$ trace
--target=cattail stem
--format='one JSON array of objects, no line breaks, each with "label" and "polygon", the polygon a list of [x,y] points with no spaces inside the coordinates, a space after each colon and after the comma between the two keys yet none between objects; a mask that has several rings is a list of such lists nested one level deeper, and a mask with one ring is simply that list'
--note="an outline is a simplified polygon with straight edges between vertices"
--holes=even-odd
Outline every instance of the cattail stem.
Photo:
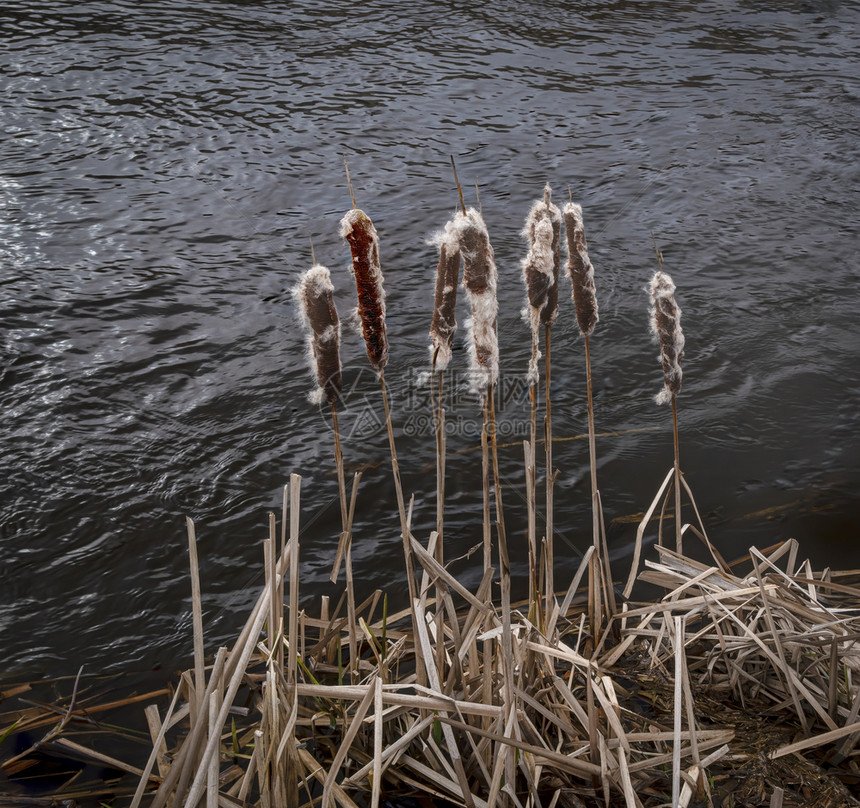
[{"label": "cattail stem", "polygon": [[490,485],[490,468],[488,434],[489,424],[488,402],[485,395],[483,410],[483,417],[481,437],[482,459],[483,520],[483,566],[485,574],[492,567],[491,546]]},{"label": "cattail stem", "polygon": [[345,553],[346,565],[346,587],[348,618],[349,662],[351,680],[354,684],[358,679],[358,662],[357,641],[355,631],[356,624],[354,587],[352,572],[351,543],[351,530],[345,483],[345,472],[340,439],[338,417],[336,402],[331,401],[331,413],[334,436],[335,457],[337,472],[342,524],[341,539],[339,543],[338,554],[332,574],[334,579],[337,577],[341,554]]},{"label": "cattail stem", "polygon": [[530,619],[537,621],[541,606],[538,588],[537,558],[536,521],[536,423],[537,401],[537,384],[531,384],[529,388],[530,404],[530,439],[526,455],[527,475],[527,507],[528,529],[529,573],[529,607]]},{"label": "cattail stem", "polygon": [[[443,404],[443,395],[444,375],[442,371],[436,372],[436,364],[434,360],[431,375],[431,407],[435,398],[435,424],[437,485],[436,496],[436,531],[438,535],[436,558],[439,563],[443,563],[443,546],[442,542],[444,525],[445,475],[446,458],[445,415]],[[438,390],[434,396],[433,383],[434,378],[438,378]]]},{"label": "cattail stem", "polygon": [[[588,424],[589,436],[589,451],[591,478],[594,558],[598,567],[602,558],[601,584],[602,595],[596,602],[597,606],[605,605],[606,619],[610,619],[615,611],[615,603],[612,580],[611,567],[602,516],[602,508],[597,481],[596,443],[594,417],[592,371],[589,335],[584,335],[586,368]],[[596,622],[593,626],[596,641],[598,628],[602,623],[604,616],[601,612],[595,615]]]},{"label": "cattail stem", "polygon": [[[436,412],[437,495],[436,512],[436,523],[437,537],[435,557],[440,566],[444,564],[443,539],[445,487],[446,447],[445,426],[445,411],[443,407],[444,377],[443,371],[438,372],[438,404]],[[445,647],[442,597],[444,584],[437,583],[435,588],[436,598],[436,629],[437,633],[436,650],[436,667],[440,681],[444,679]],[[434,360],[431,381],[435,373],[435,358]],[[432,389],[431,385],[431,405],[433,401]]]},{"label": "cattail stem", "polygon": [[502,490],[498,458],[497,437],[495,407],[495,385],[491,385],[487,394],[488,402],[489,426],[489,436],[492,458],[494,490],[496,510],[497,528],[504,596],[504,578],[508,577],[508,596],[510,596],[510,568],[507,549]]},{"label": "cattail stem", "polygon": [[652,316],[651,329],[657,338],[660,346],[664,383],[663,389],[656,398],[658,404],[672,402],[674,453],[675,525],[676,551],[681,554],[682,550],[681,476],[679,458],[679,447],[676,398],[681,388],[683,375],[681,364],[684,354],[685,340],[680,321],[681,311],[674,298],[675,285],[671,277],[662,270],[663,256],[655,244],[658,260],[658,270],[652,278],[650,289],[652,304]]},{"label": "cattail stem", "polygon": [[682,554],[682,530],[681,477],[679,457],[679,440],[677,410],[677,396],[673,393],[671,397],[673,424],[674,462],[675,513],[675,522],[676,550],[678,554]]},{"label": "cattail stem", "polygon": [[551,372],[551,325],[545,325],[545,442],[546,464],[546,500],[545,573],[545,613],[547,617],[551,616],[555,597],[554,592],[554,563],[553,540],[554,523],[553,516],[553,498],[554,478],[552,444]]},{"label": "cattail stem", "polygon": [[466,208],[462,188],[460,182],[458,178],[456,167],[453,155],[451,155],[450,158],[455,182],[458,190],[461,210],[464,215],[466,214]]},{"label": "cattail stem", "polygon": [[594,421],[592,389],[592,377],[589,336],[587,334],[584,338],[586,367],[589,452],[591,479],[591,486],[593,541],[594,550],[591,561],[589,575],[590,586],[597,587],[594,600],[594,613],[590,617],[592,634],[596,644],[603,619],[601,607],[602,599],[599,593],[599,585],[600,575],[595,572],[599,567],[601,554],[599,517],[597,501],[596,451]]},{"label": "cattail stem", "polygon": [[[513,672],[515,667],[511,634],[511,593],[510,564],[507,546],[502,493],[498,456],[495,405],[495,385],[491,383],[486,394],[486,409],[489,416],[489,433],[492,456],[493,475],[501,585],[502,634],[501,641],[503,659],[504,693],[504,703],[515,717]],[[505,744],[506,761],[505,765],[508,782],[513,782],[514,774],[514,747]]]},{"label": "cattail stem", "polygon": [[[404,503],[399,466],[390,412],[389,399],[385,379],[384,370],[380,370],[379,375],[392,464],[392,471],[401,526],[410,603],[414,603],[417,598],[417,591],[412,560],[411,533]],[[420,647],[416,646],[417,666],[419,680],[424,680],[422,655]],[[415,624],[415,615],[413,611],[412,617]],[[413,626],[417,636],[417,626]]]},{"label": "cattail stem", "polygon": [[338,482],[342,522],[342,527],[345,533],[347,526],[348,512],[347,495],[345,484],[345,472],[339,430],[338,415],[337,410],[336,401],[331,401],[331,413],[334,436],[334,443]]},{"label": "cattail stem", "polygon": [[384,371],[380,371],[379,376],[390,451],[392,464],[392,470],[399,516],[407,560],[407,575],[409,582],[409,591],[411,599],[415,597],[415,587],[411,561],[411,548],[409,542],[409,529],[402,490],[401,480],[391,417],[389,401]]}]

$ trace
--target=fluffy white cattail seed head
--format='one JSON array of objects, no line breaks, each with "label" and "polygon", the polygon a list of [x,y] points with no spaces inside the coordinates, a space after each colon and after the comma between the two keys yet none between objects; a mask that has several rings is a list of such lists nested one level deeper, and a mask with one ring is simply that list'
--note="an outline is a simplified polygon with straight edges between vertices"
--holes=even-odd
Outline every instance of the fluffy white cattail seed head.
[{"label": "fluffy white cattail seed head", "polygon": [[[559,208],[551,202],[551,188],[548,182],[545,186],[543,200],[535,201],[526,219],[523,235],[533,248],[535,241],[535,229],[539,221],[547,220],[552,228],[552,240],[549,249],[552,261],[548,270],[544,267],[546,290],[545,299],[541,305],[537,306],[540,310],[540,321],[545,325],[552,325],[558,317],[558,283],[560,271],[560,237],[562,218]],[[530,289],[530,305],[535,306]],[[527,289],[530,281],[526,277]]]},{"label": "fluffy white cattail seed head", "polygon": [[[523,234],[530,244],[530,249],[522,262],[523,276],[527,291],[528,305],[524,313],[529,321],[532,337],[532,349],[527,376],[528,383],[532,386],[537,384],[539,380],[538,362],[540,358],[538,330],[544,313],[550,303],[550,292],[556,284],[554,276],[553,245],[553,223],[544,202],[536,202],[532,207],[527,217]],[[555,297],[557,309],[557,291]]]},{"label": "fluffy white cattail seed head", "polygon": [[431,341],[430,354],[437,370],[442,371],[446,369],[451,359],[454,334],[456,329],[455,310],[461,257],[459,245],[459,219],[465,219],[464,214],[458,212],[453,220],[447,223],[444,230],[436,234],[432,241],[438,247],[440,254],[437,271],[433,318],[430,330]]},{"label": "fluffy white cattail seed head", "polygon": [[388,345],[385,322],[386,304],[380,263],[377,231],[369,217],[360,209],[352,209],[345,214],[340,223],[340,234],[349,243],[352,255],[352,266],[356,284],[358,300],[357,314],[360,319],[368,357],[375,370],[382,371],[388,362]]},{"label": "fluffy white cattail seed head", "polygon": [[471,307],[471,314],[466,323],[467,330],[472,336],[469,349],[473,385],[477,393],[484,394],[498,381],[499,363],[497,328],[497,270],[486,226],[479,212],[470,207],[467,212],[456,219],[459,248],[464,260],[463,286]]},{"label": "fluffy white cattail seed head", "polygon": [[581,206],[570,201],[564,207],[563,212],[568,248],[568,273],[572,283],[572,293],[580,332],[585,336],[590,336],[599,318],[594,277],[594,270],[588,255]]},{"label": "fluffy white cattail seed head", "polygon": [[341,364],[339,355],[341,331],[340,323],[333,299],[334,290],[329,270],[318,263],[306,271],[292,291],[304,325],[307,330],[308,356],[309,365],[316,378],[317,386],[311,394],[311,400],[319,404],[324,399],[333,404],[340,395],[342,388]]},{"label": "fluffy white cattail seed head", "polygon": [[670,276],[660,269],[653,277],[650,286],[651,304],[651,331],[658,339],[664,379],[664,389],[655,397],[658,404],[670,402],[680,391],[682,379],[681,361],[683,357],[685,340],[680,323],[681,311],[674,298],[675,286]]}]

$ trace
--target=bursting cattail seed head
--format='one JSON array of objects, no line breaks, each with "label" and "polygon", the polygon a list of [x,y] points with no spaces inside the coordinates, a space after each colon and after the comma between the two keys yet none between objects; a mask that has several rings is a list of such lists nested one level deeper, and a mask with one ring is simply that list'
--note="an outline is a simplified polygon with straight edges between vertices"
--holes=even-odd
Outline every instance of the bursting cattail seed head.
[{"label": "bursting cattail seed head", "polygon": [[683,357],[685,340],[680,323],[681,311],[674,298],[675,286],[670,276],[661,269],[653,276],[650,286],[652,322],[650,328],[658,340],[664,379],[664,389],[655,397],[658,404],[667,403],[680,392],[682,379],[681,361]]},{"label": "bursting cattail seed head", "polygon": [[590,336],[599,318],[594,277],[594,270],[588,255],[581,206],[570,201],[564,207],[563,212],[568,248],[568,273],[572,283],[572,292],[579,329],[583,336]]},{"label": "bursting cattail seed head", "polygon": [[356,284],[358,300],[357,314],[360,320],[368,357],[374,369],[381,373],[388,361],[388,345],[385,322],[385,294],[380,264],[377,232],[370,218],[360,209],[352,209],[345,214],[340,223],[340,234],[349,244],[352,255],[352,266]]},{"label": "bursting cattail seed head", "polygon": [[[539,201],[533,204],[526,219],[523,235],[529,242],[530,248],[522,262],[523,276],[527,291],[528,305],[523,314],[529,322],[532,335],[532,350],[528,368],[527,379],[530,386],[537,385],[539,378],[538,361],[541,355],[538,346],[539,341],[538,330],[545,311],[550,303],[550,294],[554,285],[553,246],[553,224],[544,203]],[[557,290],[555,300],[557,309]]]},{"label": "bursting cattail seed head", "polygon": [[341,364],[339,355],[341,331],[340,323],[333,299],[334,289],[328,268],[317,264],[306,271],[292,291],[308,334],[308,357],[310,366],[316,377],[317,387],[311,394],[311,400],[315,403],[321,403],[324,398],[331,404],[336,401],[342,390]]},{"label": "bursting cattail seed head", "polygon": [[479,212],[472,208],[455,219],[459,246],[464,262],[463,285],[470,303],[471,314],[466,323],[467,330],[472,336],[469,349],[473,383],[476,392],[483,394],[498,380],[499,366],[498,338],[496,325],[498,309],[497,296],[497,270],[486,226]]},{"label": "bursting cattail seed head", "polygon": [[[539,310],[541,322],[545,325],[552,325],[558,317],[558,282],[560,271],[560,236],[562,216],[558,207],[551,202],[551,188],[548,182],[545,186],[543,200],[534,203],[526,219],[523,235],[529,243],[531,250],[535,250],[536,238],[536,229],[540,222],[547,222],[551,229],[552,236],[550,245],[544,249],[543,243],[540,248],[542,264],[540,270],[545,277],[539,284],[536,278],[530,282],[529,276],[525,278],[531,306]],[[546,286],[545,294],[541,294],[540,286]],[[527,271],[524,265],[524,273]]]},{"label": "bursting cattail seed head", "polygon": [[430,332],[431,339],[430,354],[437,370],[444,371],[450,362],[454,335],[456,329],[455,310],[461,257],[458,236],[458,218],[466,218],[463,214],[458,212],[453,220],[447,223],[445,229],[434,237],[433,242],[439,248],[440,254],[437,272],[433,317]]},{"label": "bursting cattail seed head", "polygon": [[552,251],[553,231],[552,224],[544,209],[543,203],[538,202],[533,205],[529,213],[523,233],[530,242],[530,249],[522,263],[529,304],[531,308],[539,313],[547,306],[549,293],[553,283],[553,258]]}]

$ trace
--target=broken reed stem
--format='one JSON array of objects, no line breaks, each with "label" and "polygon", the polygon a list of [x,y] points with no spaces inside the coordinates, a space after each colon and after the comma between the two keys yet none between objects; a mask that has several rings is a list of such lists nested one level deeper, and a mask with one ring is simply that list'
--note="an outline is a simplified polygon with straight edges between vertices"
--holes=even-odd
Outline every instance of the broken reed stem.
[{"label": "broken reed stem", "polygon": [[554,563],[553,540],[554,525],[553,514],[553,498],[554,478],[552,444],[551,371],[551,325],[545,325],[545,442],[546,464],[546,501],[545,570],[545,614],[547,618],[552,614],[555,597],[554,592]]},{"label": "broken reed stem", "polygon": [[206,707],[202,701],[205,688],[204,659],[204,646],[202,612],[202,600],[200,583],[196,535],[194,523],[190,517],[186,517],[187,534],[189,549],[189,564],[192,588],[192,613],[194,648],[194,676],[195,698],[191,703],[192,714],[199,719]]}]

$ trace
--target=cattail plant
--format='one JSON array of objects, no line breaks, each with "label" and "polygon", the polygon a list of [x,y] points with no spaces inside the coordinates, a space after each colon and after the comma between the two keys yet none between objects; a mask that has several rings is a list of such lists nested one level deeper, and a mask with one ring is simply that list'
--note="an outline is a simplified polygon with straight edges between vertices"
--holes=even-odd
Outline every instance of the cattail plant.
[{"label": "cattail plant", "polygon": [[[502,600],[502,644],[505,704],[514,705],[513,686],[514,665],[511,635],[511,597],[510,564],[508,555],[498,454],[495,409],[495,388],[499,374],[499,353],[497,329],[497,287],[498,273],[488,232],[481,213],[470,207],[458,221],[459,244],[464,263],[463,284],[470,306],[470,315],[465,325],[471,337],[469,341],[470,371],[473,388],[483,399],[482,456],[483,462],[484,518],[484,572],[490,567],[488,443],[491,448]],[[514,761],[513,748],[499,746],[499,759],[503,760],[508,778],[514,778]]]},{"label": "cattail plant", "polygon": [[[524,280],[527,292],[528,303],[524,313],[529,322],[531,334],[531,353],[527,376],[529,387],[531,416],[530,423],[530,442],[527,452],[527,496],[530,585],[530,597],[536,595],[538,587],[537,574],[536,509],[536,429],[537,389],[539,381],[539,360],[541,356],[539,347],[541,323],[547,328],[556,320],[558,305],[558,222],[560,218],[557,207],[551,204],[551,190],[548,183],[544,190],[544,199],[534,203],[529,211],[522,234],[529,244],[529,250],[522,264]],[[548,582],[548,591],[552,589],[551,573]]]},{"label": "cattail plant", "polygon": [[560,270],[560,236],[562,217],[558,207],[551,202],[551,186],[547,183],[544,189],[544,198],[534,203],[527,217],[523,234],[531,247],[523,263],[523,273],[528,295],[528,317],[531,329],[532,349],[527,379],[529,383],[531,408],[530,485],[531,504],[529,521],[530,547],[536,542],[534,523],[535,476],[537,386],[539,379],[539,339],[540,325],[544,326],[545,407],[544,430],[546,461],[546,532],[544,548],[544,559],[546,602],[545,606],[547,618],[551,613],[554,596],[553,509],[554,474],[552,452],[551,367],[551,327],[558,317],[558,282]]},{"label": "cattail plant", "polygon": [[340,223],[340,234],[349,244],[352,257],[352,269],[356,285],[358,301],[357,313],[360,320],[368,358],[372,366],[377,372],[380,384],[392,463],[392,469],[403,542],[410,602],[414,602],[417,595],[412,562],[411,537],[404,501],[384,371],[388,361],[388,345],[385,320],[386,309],[384,288],[379,255],[379,241],[377,232],[370,218],[356,206],[348,169],[345,162],[348,183],[353,206],[343,217]]},{"label": "cattail plant", "polygon": [[673,423],[676,549],[678,553],[682,552],[681,484],[677,412],[677,396],[681,389],[682,375],[681,362],[684,352],[684,337],[680,323],[681,311],[675,300],[674,295],[676,287],[671,278],[662,268],[662,255],[658,249],[658,270],[653,277],[650,285],[651,307],[651,329],[659,343],[664,383],[664,387],[656,397],[657,404],[671,402]]},{"label": "cattail plant", "polygon": [[433,315],[430,331],[431,341],[430,350],[432,366],[431,381],[431,402],[433,397],[433,379],[438,375],[438,398],[435,417],[437,460],[437,560],[442,562],[444,507],[445,437],[443,398],[444,373],[451,359],[454,334],[456,329],[455,311],[461,259],[458,237],[460,222],[464,215],[458,212],[433,239],[439,250]]},{"label": "cattail plant", "polygon": [[[430,331],[431,342],[430,349],[432,366],[430,392],[431,404],[434,399],[433,379],[438,378],[434,423],[435,428],[437,484],[436,489],[436,560],[440,565],[444,564],[444,516],[446,449],[444,397],[444,372],[451,360],[453,340],[456,329],[455,311],[461,259],[458,236],[460,221],[465,214],[458,211],[441,232],[437,233],[432,240],[439,250],[433,314]],[[437,636],[441,636],[442,626],[442,587],[437,583]],[[437,646],[436,665],[441,678],[445,662],[444,643],[439,642]]]},{"label": "cattail plant", "polygon": [[[615,610],[611,571],[602,518],[602,510],[597,482],[597,469],[590,342],[590,338],[599,319],[593,266],[589,258],[581,206],[571,200],[564,207],[563,213],[568,247],[568,274],[571,280],[572,294],[578,327],[584,339],[586,368],[587,403],[593,525],[593,543],[594,551],[589,572],[590,608],[590,618],[595,640],[603,619],[602,612],[602,602],[604,598],[609,617]],[[603,557],[603,569],[599,562]]]},{"label": "cattail plant", "polygon": [[[355,606],[351,556],[351,530],[348,512],[344,465],[340,440],[337,407],[337,402],[342,390],[342,375],[340,355],[341,326],[333,298],[334,289],[329,269],[319,264],[315,264],[301,276],[293,292],[307,335],[309,364],[317,384],[310,397],[313,402],[321,404],[324,398],[330,405],[334,439],[334,446],[342,524],[342,531],[331,577],[334,582],[339,574],[341,560],[346,557],[347,602],[350,624],[354,623]],[[350,630],[350,669],[354,675],[357,671],[357,646],[355,632]]]},{"label": "cattail plant", "polygon": [[[499,372],[499,362],[497,328],[497,270],[487,230],[480,213],[471,207],[459,220],[458,239],[464,262],[463,285],[470,307],[470,315],[465,323],[469,337],[470,376],[473,389],[482,399],[484,412],[484,426],[482,430],[485,487],[484,506],[484,569],[491,567],[491,537],[489,513],[489,470],[488,441],[493,441],[489,428],[490,411],[494,409],[494,394]],[[496,495],[497,510],[499,506],[499,491]]]}]

